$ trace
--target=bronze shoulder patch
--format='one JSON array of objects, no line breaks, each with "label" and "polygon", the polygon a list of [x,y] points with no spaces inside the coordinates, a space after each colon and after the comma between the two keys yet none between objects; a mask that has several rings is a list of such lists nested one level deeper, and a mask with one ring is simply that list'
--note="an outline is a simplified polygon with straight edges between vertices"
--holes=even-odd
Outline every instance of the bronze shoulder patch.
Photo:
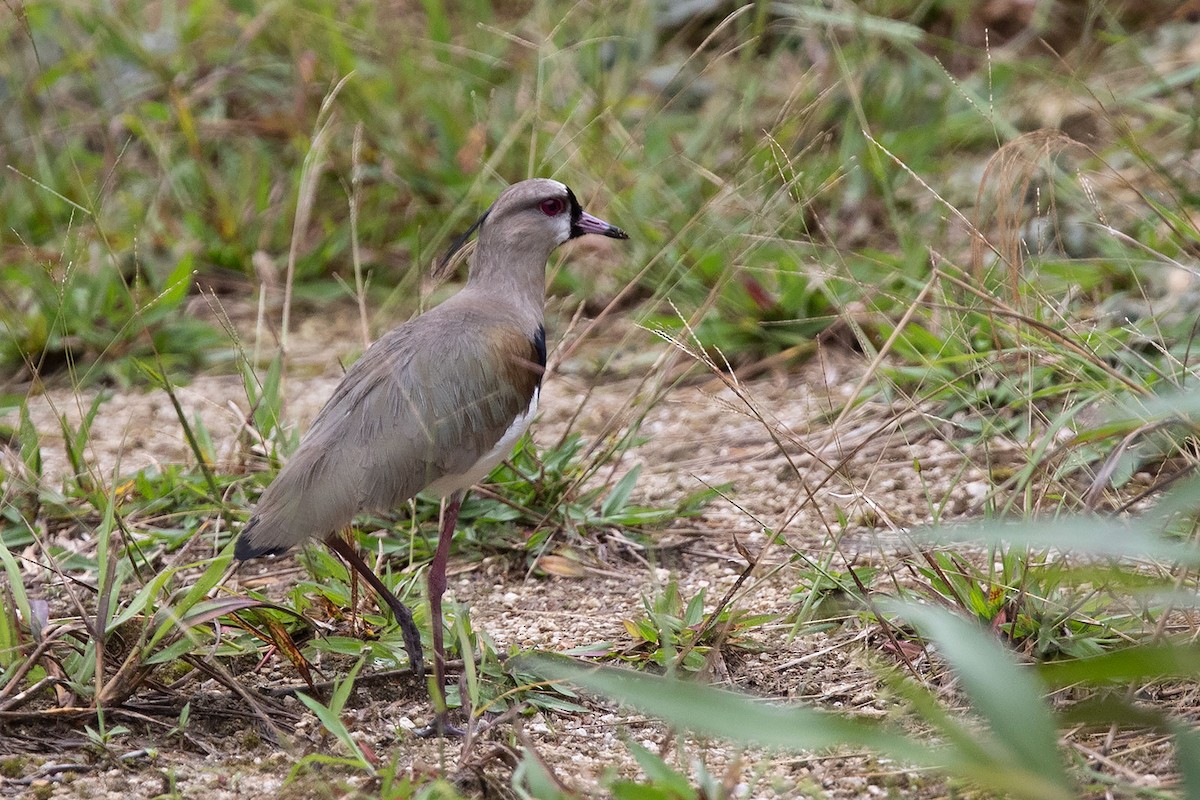
[{"label": "bronze shoulder patch", "polygon": [[502,380],[511,385],[520,396],[531,399],[535,391],[539,388],[545,371],[546,355],[544,328],[540,326],[535,338],[531,339],[523,332],[516,328],[506,327],[494,331],[490,337],[490,343],[497,368]]}]

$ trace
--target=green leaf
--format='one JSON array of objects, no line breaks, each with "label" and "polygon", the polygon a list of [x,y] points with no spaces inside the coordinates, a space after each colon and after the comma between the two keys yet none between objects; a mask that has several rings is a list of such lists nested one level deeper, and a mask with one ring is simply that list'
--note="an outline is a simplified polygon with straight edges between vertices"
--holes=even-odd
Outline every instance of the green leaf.
[{"label": "green leaf", "polygon": [[151,599],[161,592],[163,588],[175,575],[182,567],[168,567],[158,574],[148,583],[141,587],[138,591],[112,620],[110,624],[113,628],[119,627],[147,609]]},{"label": "green leaf", "polygon": [[1075,796],[1065,781],[1055,746],[1048,757],[1040,754],[1036,764],[1054,764],[1048,775],[1035,767],[1006,758],[997,764],[980,758],[980,746],[965,750],[923,742],[880,721],[843,716],[795,704],[775,705],[712,687],[671,678],[646,675],[620,669],[582,665],[561,657],[538,654],[519,657],[521,669],[551,679],[559,679],[608,696],[694,733],[723,738],[741,743],[799,752],[846,746],[867,748],[906,763],[943,770],[1007,795],[1034,800],[1070,800]]},{"label": "green leaf", "polygon": [[690,786],[686,777],[673,769],[660,757],[632,739],[627,739],[625,743],[636,761],[656,789],[662,791],[664,797],[691,800],[697,797],[697,792]]},{"label": "green leaf", "polygon": [[613,488],[602,503],[600,511],[602,518],[609,518],[614,516],[624,508],[635,485],[641,470],[640,463],[628,471]]},{"label": "green leaf", "polygon": [[1045,691],[1033,671],[1018,664],[1012,654],[992,635],[978,625],[950,611],[925,605],[886,603],[883,607],[897,612],[914,624],[928,638],[936,643],[939,651],[953,666],[976,711],[986,720],[997,745],[1009,750],[1010,758],[1002,760],[1016,771],[1028,771],[1050,784],[1061,788],[1065,797],[1071,794],[1058,744],[1058,736],[1055,722],[1043,697]]},{"label": "green leaf", "polygon": [[194,634],[180,638],[167,646],[160,649],[149,656],[143,659],[142,663],[146,665],[154,665],[173,662],[197,649],[202,641]]},{"label": "green leaf", "polygon": [[40,437],[31,419],[27,403],[22,402],[19,409],[18,438],[20,449],[20,458],[33,479],[41,479],[43,472],[43,467],[40,443]]},{"label": "green leaf", "polygon": [[364,664],[364,660],[360,659],[346,676],[345,678],[337,683],[329,704],[330,709],[333,713],[338,714],[343,710],[353,688],[354,680]]},{"label": "green leaf", "polygon": [[339,740],[355,759],[352,763],[374,775],[375,771],[371,763],[365,756],[340,718],[340,714],[353,688],[355,678],[365,662],[360,659],[343,680],[336,682],[329,705],[325,706],[315,699],[303,693],[296,693],[299,700],[314,713],[329,733]]},{"label": "green leaf", "polygon": [[621,669],[583,665],[568,659],[541,654],[519,656],[521,670],[549,679],[559,679],[613,698],[693,732],[725,738],[742,743],[793,750],[816,750],[844,745],[862,746],[888,753],[907,762],[928,766],[942,765],[934,750],[914,741],[905,732],[889,730],[874,720],[848,718],[796,704],[784,705],[769,704],[747,696],[692,682],[643,674]]},{"label": "green leaf", "polygon": [[512,783],[522,797],[532,800],[570,800],[560,789],[558,784],[547,772],[538,758],[527,751],[513,772]]},{"label": "green leaf", "polygon": [[167,309],[174,309],[185,299],[192,286],[194,266],[194,256],[188,252],[180,258],[179,262],[166,279],[164,288],[155,300],[155,303],[160,304]]},{"label": "green leaf", "polygon": [[1176,740],[1176,759],[1182,777],[1183,789],[1182,796],[1192,798],[1200,797],[1200,736],[1186,722],[1180,721],[1173,726]]},{"label": "green leaf", "polygon": [[[204,601],[213,588],[224,578],[232,557],[234,542],[230,541],[219,555],[207,561],[204,572],[194,582],[179,601],[170,605],[164,605],[156,616],[157,628],[147,644],[147,651],[153,650],[161,640],[177,628],[183,619],[193,612],[197,605]],[[206,562],[198,562],[187,566],[193,568]]]},{"label": "green leaf", "polygon": [[1169,677],[1194,678],[1200,675],[1200,643],[1160,643],[1127,647],[1084,659],[1051,662],[1038,665],[1038,672],[1042,679],[1052,686],[1061,687],[1081,683],[1096,684],[1165,679]]},{"label": "green leaf", "polygon": [[627,780],[621,780],[609,784],[608,788],[614,800],[675,800],[676,795],[659,786],[649,785]]},{"label": "green leaf", "polygon": [[1193,565],[1200,564],[1200,549],[1194,546],[1173,541],[1148,532],[1145,524],[1127,523],[1108,517],[1082,516],[1048,521],[997,520],[959,525],[944,525],[914,534],[916,538],[945,544],[971,541],[1038,549],[1055,548],[1100,556],[1134,558],[1153,558]]},{"label": "green leaf", "polygon": [[702,622],[704,618],[704,611],[705,591],[702,589],[689,601],[683,617],[683,625],[686,627],[696,626]]}]

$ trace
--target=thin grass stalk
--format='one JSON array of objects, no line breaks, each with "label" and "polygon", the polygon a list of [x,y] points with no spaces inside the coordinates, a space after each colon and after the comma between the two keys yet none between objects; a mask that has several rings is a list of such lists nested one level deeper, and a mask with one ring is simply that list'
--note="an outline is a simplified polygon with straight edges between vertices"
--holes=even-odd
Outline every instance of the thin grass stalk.
[{"label": "thin grass stalk", "polygon": [[160,369],[157,375],[161,387],[168,397],[189,447],[208,488],[211,500],[219,506],[223,506],[223,499],[211,466],[197,439],[171,381],[165,370]]},{"label": "thin grass stalk", "polygon": [[288,350],[292,298],[295,276],[295,269],[301,243],[306,231],[315,201],[317,185],[326,160],[327,150],[333,129],[333,103],[355,73],[351,72],[344,76],[323,99],[313,140],[303,162],[297,194],[297,206],[289,249],[285,282],[281,326],[281,349],[286,361]]},{"label": "thin grass stalk", "polygon": [[371,341],[366,304],[366,289],[364,281],[358,229],[359,210],[361,206],[362,174],[363,169],[361,162],[364,126],[361,121],[355,124],[352,147],[351,190],[349,209],[349,220],[351,231],[351,251],[355,283],[355,295],[358,307],[361,337],[364,350],[370,346]]}]

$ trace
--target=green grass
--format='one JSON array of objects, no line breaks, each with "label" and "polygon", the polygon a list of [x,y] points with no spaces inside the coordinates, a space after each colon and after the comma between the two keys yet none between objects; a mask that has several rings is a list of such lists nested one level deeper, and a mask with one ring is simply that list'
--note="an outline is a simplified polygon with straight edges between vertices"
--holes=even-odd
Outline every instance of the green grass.
[{"label": "green grass", "polygon": [[[984,48],[965,3],[754,3],[717,20],[659,27],[651,2],[593,5],[207,0],[187,3],[16,3],[2,19],[0,231],[0,533],[6,582],[0,593],[0,710],[40,703],[78,708],[102,747],[129,726],[122,705],[205,653],[231,687],[239,665],[276,646],[302,674],[314,656],[361,658],[361,638],[309,639],[304,615],[357,596],[340,563],[316,549],[303,561],[307,574],[285,600],[221,596],[228,538],[297,441],[283,403],[296,321],[329,308],[360,308],[372,335],[447,296],[421,278],[505,183],[536,174],[565,179],[589,206],[631,232],[619,251],[583,248],[551,264],[551,328],[571,343],[552,358],[585,352],[594,382],[632,368],[639,383],[600,439],[568,433],[541,452],[526,443],[464,507],[455,551],[465,559],[499,554],[520,570],[585,565],[597,532],[614,529],[650,544],[663,524],[698,512],[717,495],[707,489],[652,508],[638,501],[639,470],[626,456],[645,441],[640,423],[682,381],[720,376],[782,452],[794,454],[830,435],[877,425],[871,441],[941,439],[960,466],[949,483],[928,479],[929,464],[882,468],[821,512],[829,542],[814,553],[784,524],[729,596],[685,595],[670,581],[627,624],[628,638],[588,649],[649,671],[704,672],[715,652],[769,637],[878,627],[880,675],[916,738],[845,715],[772,709],[759,727],[701,728],[709,734],[796,750],[857,745],[988,791],[1057,798],[1115,780],[1119,796],[1154,796],[1055,748],[1056,735],[1085,722],[1172,735],[1186,786],[1195,781],[1194,745],[1176,713],[1106,699],[1104,687],[1193,679],[1194,486],[1175,487],[1194,470],[1195,251],[1196,68],[1170,49],[1175,33],[1092,3],[1072,48],[1050,12],[1035,25],[1060,50]],[[158,392],[173,404],[189,460],[119,477],[102,474],[92,446],[94,420],[116,387]],[[860,352],[868,366],[849,394],[801,435],[773,420],[751,386],[722,376],[796,369],[819,350]],[[457,701],[477,720],[486,709],[576,709],[579,698],[496,650],[459,607],[449,614],[450,640],[479,659]],[[1001,517],[1029,524],[910,541],[910,552],[856,565],[842,544],[901,517],[875,479],[912,479],[925,488],[928,521]],[[396,514],[362,520],[359,532],[397,592],[418,606],[438,508],[425,498]],[[232,461],[213,444],[224,438],[184,411],[177,388],[202,369],[240,373],[249,417]],[[725,702],[749,719],[767,707],[695,686],[605,672],[579,680],[688,728],[686,702]],[[332,765],[368,776],[388,796],[452,796],[444,783],[414,784],[358,746],[338,716],[358,666],[333,697],[309,703],[340,748],[305,779]],[[717,796],[714,776],[666,761],[629,742],[646,781],[608,780],[615,796]],[[35,430],[28,405],[41,391],[74,390],[81,421],[56,408],[57,430]],[[564,794],[554,772],[526,747],[513,782],[527,796]],[[791,580],[797,606],[782,618],[750,614],[745,606],[768,580]],[[372,660],[402,665],[401,645],[387,619],[365,611]],[[932,649],[964,688],[954,697],[896,655]],[[71,475],[48,475],[42,448],[60,436]],[[840,475],[833,461],[794,472],[811,491]],[[29,558],[63,585],[48,607]],[[774,711],[814,724],[819,735],[789,736]],[[1112,531],[1089,515],[1132,512],[1132,524]],[[747,531],[760,529],[762,509],[745,508]],[[1009,709],[993,692],[1011,686]]]}]

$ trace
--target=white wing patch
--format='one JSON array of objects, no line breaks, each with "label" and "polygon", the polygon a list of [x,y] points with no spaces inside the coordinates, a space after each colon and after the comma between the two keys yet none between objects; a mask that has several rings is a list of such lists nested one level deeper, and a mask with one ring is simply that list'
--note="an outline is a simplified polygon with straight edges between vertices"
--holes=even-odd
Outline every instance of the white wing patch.
[{"label": "white wing patch", "polygon": [[512,450],[517,442],[530,425],[536,413],[541,387],[535,389],[529,406],[526,411],[517,416],[493,448],[466,471],[456,475],[445,475],[427,486],[425,491],[446,497],[460,490],[469,488],[485,478]]}]

